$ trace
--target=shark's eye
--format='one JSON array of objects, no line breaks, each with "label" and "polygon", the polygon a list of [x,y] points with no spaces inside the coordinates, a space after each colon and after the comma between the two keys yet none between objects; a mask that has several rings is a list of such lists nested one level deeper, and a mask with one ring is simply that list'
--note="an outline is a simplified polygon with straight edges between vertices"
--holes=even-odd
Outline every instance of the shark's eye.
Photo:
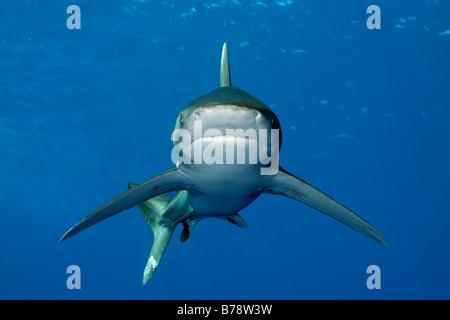
[{"label": "shark's eye", "polygon": [[179,115],[180,122],[183,123],[184,122],[183,117],[181,112]]}]

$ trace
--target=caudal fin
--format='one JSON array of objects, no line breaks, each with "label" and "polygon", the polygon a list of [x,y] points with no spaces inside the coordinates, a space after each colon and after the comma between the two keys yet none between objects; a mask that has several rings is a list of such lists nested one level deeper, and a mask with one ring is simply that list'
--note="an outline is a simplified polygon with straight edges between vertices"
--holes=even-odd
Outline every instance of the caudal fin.
[{"label": "caudal fin", "polygon": [[169,227],[165,227],[157,228],[154,232],[154,243],[148,260],[143,274],[143,285],[145,285],[151,278],[156,270],[157,266],[158,266],[163,255],[169,243],[175,227],[167,226]]},{"label": "caudal fin", "polygon": [[[187,191],[180,191],[173,199],[164,194],[156,196],[137,205],[144,218],[154,233],[154,240],[150,255],[143,273],[143,283],[144,285],[150,280],[157,268],[164,254],[169,243],[174,230],[177,225],[174,221],[177,221],[180,217],[185,215],[191,209],[189,203]],[[138,186],[132,183],[128,183],[129,188],[131,189]]]}]

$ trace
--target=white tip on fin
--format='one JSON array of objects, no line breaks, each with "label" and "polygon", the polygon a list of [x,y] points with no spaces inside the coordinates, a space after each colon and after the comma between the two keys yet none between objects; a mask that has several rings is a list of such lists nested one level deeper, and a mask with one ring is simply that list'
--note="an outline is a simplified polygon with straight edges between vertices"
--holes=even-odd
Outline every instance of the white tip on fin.
[{"label": "white tip on fin", "polygon": [[154,242],[148,261],[144,270],[143,279],[143,286],[147,283],[153,275],[170,241],[172,234],[174,230],[174,227],[162,227],[162,226],[154,230]]},{"label": "white tip on fin", "polygon": [[220,87],[232,86],[231,85],[231,80],[230,71],[229,58],[227,45],[228,44],[224,43],[222,53],[221,60],[220,81]]}]

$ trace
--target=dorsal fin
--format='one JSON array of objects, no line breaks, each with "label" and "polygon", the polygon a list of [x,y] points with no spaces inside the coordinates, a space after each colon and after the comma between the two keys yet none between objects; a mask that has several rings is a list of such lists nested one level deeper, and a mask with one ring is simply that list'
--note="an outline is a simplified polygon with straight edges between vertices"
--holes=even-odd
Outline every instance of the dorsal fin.
[{"label": "dorsal fin", "polygon": [[231,78],[230,71],[229,58],[227,45],[228,44],[224,43],[222,53],[221,60],[220,81],[220,87],[232,86],[231,85]]}]

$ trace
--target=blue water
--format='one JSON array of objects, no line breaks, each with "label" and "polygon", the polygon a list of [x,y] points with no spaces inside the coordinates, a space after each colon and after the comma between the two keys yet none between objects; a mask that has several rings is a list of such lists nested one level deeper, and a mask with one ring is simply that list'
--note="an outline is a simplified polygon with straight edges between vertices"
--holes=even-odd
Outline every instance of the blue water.
[{"label": "blue water", "polygon": [[[450,165],[450,30],[450,2],[442,0],[414,1],[301,1],[297,0],[119,1],[1,1],[0,7],[0,299],[393,299],[450,299],[450,199],[449,195]],[[218,87],[221,45],[228,42],[233,83],[268,104],[279,118],[283,129],[281,166],[342,202],[374,225],[388,238],[390,245],[385,248],[340,223],[294,200],[265,194],[240,213],[250,226],[244,230],[214,218],[201,221],[186,244],[178,242],[178,228],[156,273],[145,287],[140,283],[154,236],[135,207],[100,223],[59,245],[58,239],[76,222],[126,189],[126,181],[141,182],[172,167],[170,137],[178,112],[194,99]],[[73,3],[81,7],[81,30],[66,28],[67,7]],[[367,7],[373,3],[381,7],[381,30],[366,28]],[[66,267],[77,264],[81,271],[81,290],[68,290]],[[376,264],[381,269],[381,289],[368,290],[366,268]]]}]

